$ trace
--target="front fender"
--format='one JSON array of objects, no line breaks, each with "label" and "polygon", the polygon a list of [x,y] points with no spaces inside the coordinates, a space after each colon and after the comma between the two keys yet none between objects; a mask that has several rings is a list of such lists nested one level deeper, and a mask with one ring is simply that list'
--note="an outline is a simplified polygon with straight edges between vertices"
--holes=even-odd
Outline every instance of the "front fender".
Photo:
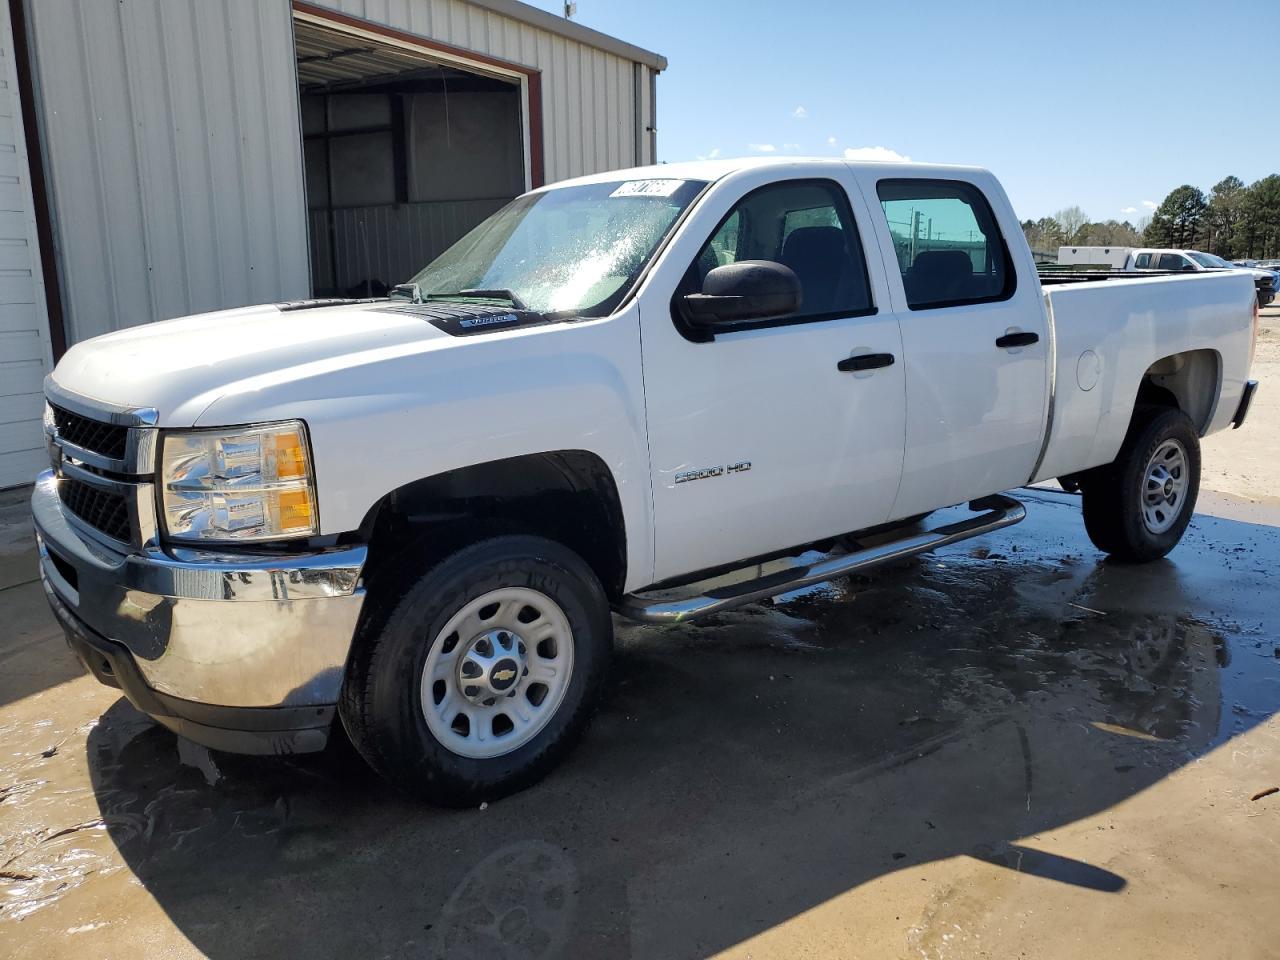
[{"label": "front fender", "polygon": [[583,450],[595,454],[608,466],[616,484],[627,530],[628,582],[641,583],[652,577],[652,521],[637,315],[634,306],[608,319],[550,325],[502,334],[430,341],[357,356],[350,365],[328,363],[314,370],[296,367],[282,383],[263,378],[238,384],[220,397],[201,416],[199,426],[299,418],[308,424],[315,464],[321,533],[332,534],[355,530],[371,507],[389,492],[414,481],[475,464],[556,450]]}]

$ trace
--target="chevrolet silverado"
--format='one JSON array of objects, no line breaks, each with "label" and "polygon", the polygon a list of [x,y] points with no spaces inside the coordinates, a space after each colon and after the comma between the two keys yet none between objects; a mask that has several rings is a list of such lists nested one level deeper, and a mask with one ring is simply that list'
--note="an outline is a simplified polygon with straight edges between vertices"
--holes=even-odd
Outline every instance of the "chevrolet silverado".
[{"label": "chevrolet silverado", "polygon": [[[1005,192],[988,171],[965,167],[770,159],[675,164],[588,176],[521,195],[383,299],[292,302],[246,307],[122,330],[71,347],[46,381],[49,469],[32,492],[43,582],[70,644],[93,674],[177,734],[219,750],[266,753],[321,750],[338,722],[372,767],[406,790],[435,802],[466,805],[525,787],[546,773],[580,736],[605,686],[615,613],[649,623],[677,624],[1012,525],[1025,511],[1006,491],[1049,477],[1080,493],[1086,532],[1101,550],[1130,563],[1162,557],[1177,545],[1193,513],[1200,478],[1200,437],[1243,422],[1256,384],[1249,380],[1258,317],[1252,277],[1231,271],[1056,284],[1040,277]],[[931,513],[958,504],[969,513],[931,526]]]}]

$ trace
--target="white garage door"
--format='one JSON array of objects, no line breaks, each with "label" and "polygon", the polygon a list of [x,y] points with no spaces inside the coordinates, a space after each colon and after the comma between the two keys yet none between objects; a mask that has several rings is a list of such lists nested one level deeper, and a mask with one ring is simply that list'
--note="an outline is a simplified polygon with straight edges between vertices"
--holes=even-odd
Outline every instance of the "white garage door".
[{"label": "white garage door", "polygon": [[39,260],[28,163],[13,54],[13,37],[8,4],[0,4],[0,150],[0,488],[29,483],[46,462],[41,422],[43,411],[42,381],[51,364],[44,290]]}]

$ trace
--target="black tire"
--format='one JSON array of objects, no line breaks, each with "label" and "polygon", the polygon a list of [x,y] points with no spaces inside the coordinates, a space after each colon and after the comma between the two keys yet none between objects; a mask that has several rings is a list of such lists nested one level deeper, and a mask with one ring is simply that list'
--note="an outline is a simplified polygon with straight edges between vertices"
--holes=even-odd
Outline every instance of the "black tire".
[{"label": "black tire", "polygon": [[[1145,407],[1136,413],[1117,459],[1111,464],[1094,472],[1082,486],[1083,513],[1087,535],[1097,548],[1124,562],[1148,562],[1165,556],[1179,543],[1192,517],[1199,490],[1201,460],[1198,434],[1190,418],[1180,410],[1162,407]],[[1181,445],[1185,455],[1185,487],[1169,511],[1177,514],[1168,529],[1154,530],[1144,515],[1143,499],[1148,469],[1154,455],[1169,441]]]},{"label": "black tire", "polygon": [[[403,590],[389,596],[369,596],[345,678],[339,712],[352,743],[370,765],[393,784],[415,796],[447,807],[472,805],[518,791],[538,781],[569,751],[586,727],[602,689],[612,647],[612,621],[606,595],[597,577],[582,559],[564,546],[543,538],[523,535],[488,538],[447,556]],[[532,739],[506,754],[484,758],[468,758],[447,748],[429,729],[420,698],[420,686],[428,652],[454,614],[479,597],[507,586],[537,590],[559,605],[572,631],[573,667],[562,699],[546,724]]]}]

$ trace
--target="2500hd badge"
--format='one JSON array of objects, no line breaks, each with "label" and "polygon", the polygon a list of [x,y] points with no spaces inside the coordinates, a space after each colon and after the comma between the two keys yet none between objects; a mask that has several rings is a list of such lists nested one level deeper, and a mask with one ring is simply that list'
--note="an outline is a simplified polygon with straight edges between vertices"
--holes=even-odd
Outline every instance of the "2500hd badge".
[{"label": "2500hd badge", "polygon": [[723,476],[728,474],[745,472],[751,470],[752,462],[743,460],[732,464],[681,472],[675,475],[674,482],[678,484],[691,481]]}]

